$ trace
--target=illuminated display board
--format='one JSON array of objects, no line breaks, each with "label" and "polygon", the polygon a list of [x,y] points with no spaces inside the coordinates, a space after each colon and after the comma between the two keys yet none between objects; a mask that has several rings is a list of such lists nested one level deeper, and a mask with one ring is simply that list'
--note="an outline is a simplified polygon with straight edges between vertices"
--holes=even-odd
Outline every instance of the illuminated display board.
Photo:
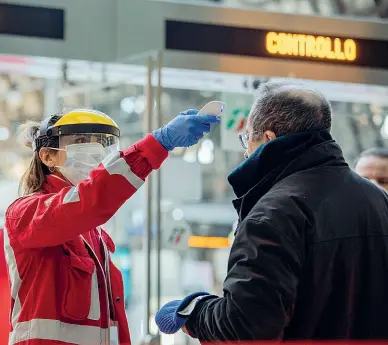
[{"label": "illuminated display board", "polygon": [[268,53],[272,55],[306,57],[316,58],[326,60],[353,61],[357,60],[357,44],[355,40],[351,39],[332,38],[323,36],[317,36],[301,34],[280,33],[274,32],[269,32],[266,36],[265,48]]},{"label": "illuminated display board", "polygon": [[0,34],[23,36],[31,37],[57,39],[64,39],[64,27],[65,15],[64,10],[55,8],[49,8],[43,7],[8,4],[0,4]]},{"label": "illuminated display board", "polygon": [[284,32],[268,30],[237,27],[167,20],[165,24],[165,48],[171,50],[188,51],[267,58],[272,58],[303,61],[312,61],[325,63],[384,69],[388,69],[388,41],[364,39],[353,37],[332,36],[293,32]]}]

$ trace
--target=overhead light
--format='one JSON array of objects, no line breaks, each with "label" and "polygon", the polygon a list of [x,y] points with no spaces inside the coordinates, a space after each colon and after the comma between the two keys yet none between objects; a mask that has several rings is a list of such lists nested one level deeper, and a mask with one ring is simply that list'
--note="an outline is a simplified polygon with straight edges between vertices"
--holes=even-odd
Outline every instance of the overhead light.
[{"label": "overhead light", "polygon": [[172,216],[175,221],[179,221],[183,219],[184,214],[182,210],[179,208],[177,208],[172,211]]},{"label": "overhead light", "polygon": [[204,139],[201,145],[202,148],[208,149],[212,151],[214,150],[214,144],[212,140],[210,139]]},{"label": "overhead light", "polygon": [[145,111],[146,105],[146,100],[145,96],[141,96],[137,98],[135,104],[135,112],[139,114],[143,113]]},{"label": "overhead light", "polygon": [[198,151],[198,160],[200,164],[211,164],[214,160],[214,155],[213,151],[207,148],[201,147]]},{"label": "overhead light", "polygon": [[5,141],[9,139],[10,133],[8,128],[6,127],[1,126],[0,129],[0,141]]},{"label": "overhead light", "polygon": [[131,113],[135,111],[136,99],[137,98],[131,97],[126,97],[122,99],[120,103],[121,110],[127,113]]},{"label": "overhead light", "polygon": [[197,156],[196,151],[188,150],[186,150],[185,154],[183,156],[183,160],[189,163],[195,163],[197,159]]}]

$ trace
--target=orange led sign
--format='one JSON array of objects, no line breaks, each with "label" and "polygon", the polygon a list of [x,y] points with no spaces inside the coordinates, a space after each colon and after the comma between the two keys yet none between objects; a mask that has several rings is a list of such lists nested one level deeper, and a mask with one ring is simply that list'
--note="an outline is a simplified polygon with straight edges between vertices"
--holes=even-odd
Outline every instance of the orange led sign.
[{"label": "orange led sign", "polygon": [[230,243],[229,238],[225,237],[218,237],[196,236],[190,236],[188,240],[188,246],[194,248],[210,248],[214,249],[219,248],[226,248],[230,247]]},{"label": "orange led sign", "polygon": [[172,20],[167,20],[165,28],[165,49],[179,51],[250,57],[284,61],[304,61],[310,63],[323,63],[330,65],[347,66],[388,70],[388,61],[387,57],[388,45],[388,38],[361,38],[365,32],[360,32],[360,36],[342,36],[340,32],[336,34],[304,32],[278,31],[271,29],[246,27],[227,25],[197,23]]},{"label": "orange led sign", "polygon": [[347,61],[351,62],[357,60],[357,45],[356,41],[352,39],[334,38],[301,34],[297,34],[278,32],[268,32],[266,36],[266,51],[272,55],[302,57],[315,58],[325,60]]}]

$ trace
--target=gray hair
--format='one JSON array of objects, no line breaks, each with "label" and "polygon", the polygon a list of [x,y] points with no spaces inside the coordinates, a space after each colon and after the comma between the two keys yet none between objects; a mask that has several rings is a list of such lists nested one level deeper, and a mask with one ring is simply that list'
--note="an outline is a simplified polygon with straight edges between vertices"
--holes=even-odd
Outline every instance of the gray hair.
[{"label": "gray hair", "polygon": [[387,159],[388,157],[388,148],[382,147],[373,147],[362,152],[356,160],[355,159],[354,166],[356,166],[360,159],[364,157],[374,157],[378,158]]},{"label": "gray hair", "polygon": [[274,132],[277,137],[299,132],[308,131],[326,130],[330,131],[331,127],[331,106],[327,99],[320,93],[303,85],[298,84],[280,83],[264,83],[259,87],[257,96],[251,110],[248,121],[252,128],[253,136],[253,140],[260,140],[266,130],[270,130]]}]

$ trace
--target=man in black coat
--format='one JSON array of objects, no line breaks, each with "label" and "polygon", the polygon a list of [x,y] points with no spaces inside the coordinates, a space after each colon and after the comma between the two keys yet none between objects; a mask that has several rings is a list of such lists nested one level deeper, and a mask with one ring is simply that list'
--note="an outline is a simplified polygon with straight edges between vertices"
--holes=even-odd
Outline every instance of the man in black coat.
[{"label": "man in black coat", "polygon": [[248,158],[231,173],[228,179],[237,197],[233,202],[240,219],[229,259],[227,276],[224,283],[224,296],[220,297],[199,293],[187,297],[182,301],[172,301],[158,312],[156,320],[162,332],[173,333],[182,327],[189,335],[203,341],[226,341],[272,339],[282,340],[299,339],[388,339],[388,197],[381,189],[352,171],[345,162],[340,148],[330,135],[331,121],[331,108],[328,101],[319,93],[304,86],[281,84],[265,84],[261,88],[249,116],[246,133],[239,135]]}]

